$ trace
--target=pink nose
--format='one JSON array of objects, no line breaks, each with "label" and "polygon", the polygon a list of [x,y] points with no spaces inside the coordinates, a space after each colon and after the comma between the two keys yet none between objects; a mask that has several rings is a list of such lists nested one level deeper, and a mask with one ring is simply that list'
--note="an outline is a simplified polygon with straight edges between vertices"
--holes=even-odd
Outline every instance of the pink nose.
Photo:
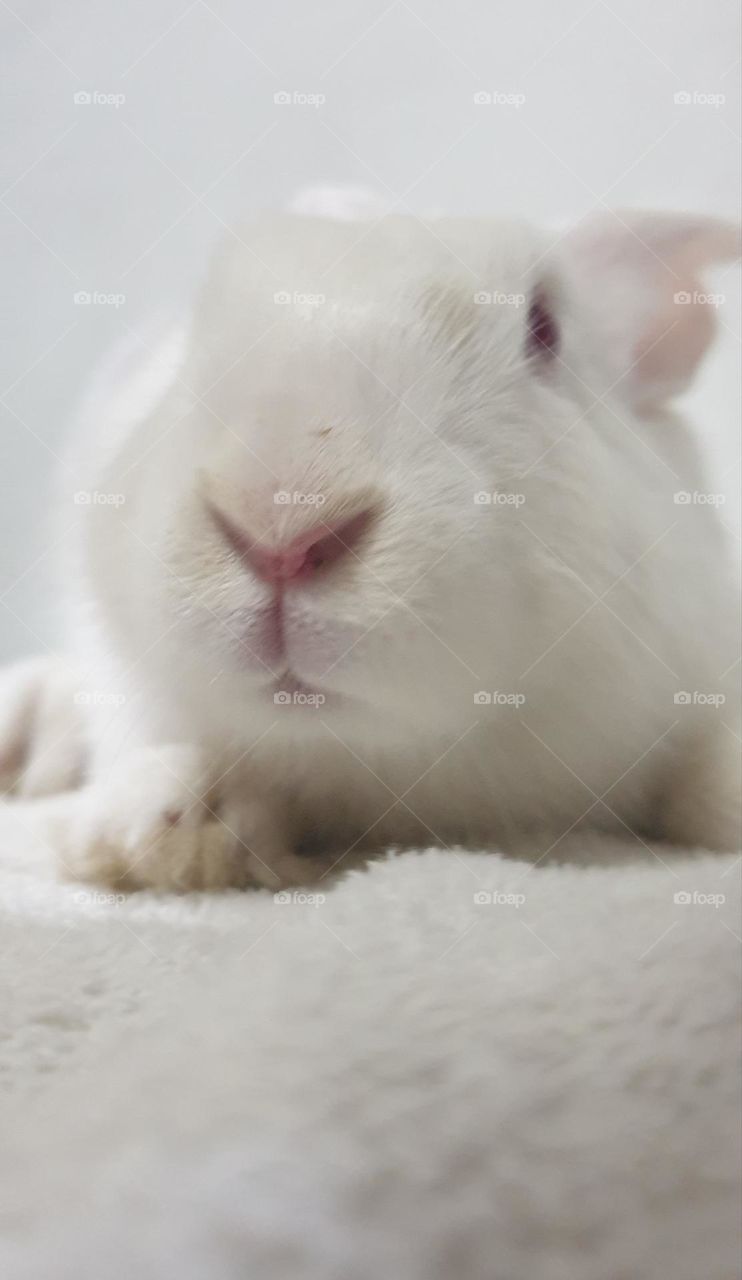
[{"label": "pink nose", "polygon": [[355,547],[374,518],[370,510],[362,511],[346,521],[333,524],[320,523],[282,546],[270,548],[238,529],[229,518],[214,509],[213,514],[220,529],[232,547],[256,576],[267,583],[278,587],[310,578],[317,570],[328,567],[343,557],[355,553]]}]

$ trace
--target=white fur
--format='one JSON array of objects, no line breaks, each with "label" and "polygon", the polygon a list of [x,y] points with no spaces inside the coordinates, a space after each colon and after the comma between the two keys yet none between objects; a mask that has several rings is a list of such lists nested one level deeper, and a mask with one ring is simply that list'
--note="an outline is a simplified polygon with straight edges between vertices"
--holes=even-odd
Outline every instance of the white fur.
[{"label": "white fur", "polygon": [[528,864],[493,854],[404,853],[325,887],[323,902],[309,890],[284,904],[270,894],[128,895],[54,882],[53,862],[24,828],[44,832],[51,806],[63,826],[80,796],[0,811],[0,931],[6,975],[0,1043],[0,1275],[10,1280],[520,1280],[732,1280],[739,1261],[739,864],[729,857],[661,851],[665,866],[641,849],[592,834],[564,841],[557,852],[573,865]]},{"label": "white fur", "polygon": [[[76,653],[92,706],[85,737],[90,783],[84,822],[69,842],[80,872],[126,883],[188,886],[311,878],[360,849],[427,841],[515,847],[526,838],[545,850],[581,823],[722,849],[739,842],[734,700],[726,675],[739,652],[727,549],[712,507],[674,503],[675,492],[708,490],[692,436],[663,402],[686,383],[709,339],[704,309],[668,307],[668,289],[683,287],[715,256],[730,256],[729,234],[712,221],[640,219],[627,231],[600,222],[557,243],[523,225],[441,220],[432,235],[410,218],[361,224],[282,215],[247,228],[218,254],[192,318],[117,386],[90,396],[72,458],[82,492],[110,497],[81,507],[83,531],[64,576]],[[371,506],[378,515],[357,551],[286,596],[286,654],[276,658],[263,632],[270,594],[230,549],[209,513],[210,503],[266,547]],[[562,334],[558,358],[526,358],[528,304],[474,302],[482,290],[509,298],[545,293]],[[276,705],[274,693],[281,688],[320,691],[323,705]],[[728,695],[725,708],[675,705],[680,691]],[[324,858],[295,857],[297,845],[312,835]],[[321,504],[274,501],[283,492],[320,496]],[[479,690],[507,695],[511,702],[478,705]],[[136,803],[146,775],[149,822]],[[482,506],[479,491],[513,497]]]}]

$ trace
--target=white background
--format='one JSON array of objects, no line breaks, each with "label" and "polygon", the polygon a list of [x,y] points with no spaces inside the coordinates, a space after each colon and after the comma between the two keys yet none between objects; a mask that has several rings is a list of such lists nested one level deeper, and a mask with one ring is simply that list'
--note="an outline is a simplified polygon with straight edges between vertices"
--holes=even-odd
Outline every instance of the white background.
[{"label": "white background", "polygon": [[[736,215],[739,184],[738,36],[735,0],[527,0],[516,5],[495,0],[324,0],[319,6],[304,0],[66,0],[0,1],[4,119],[0,215],[3,243],[0,565],[0,656],[32,651],[54,643],[48,525],[50,481],[62,438],[85,378],[108,345],[141,326],[154,306],[184,306],[217,237],[249,210],[282,206],[304,184],[349,182],[369,186],[418,214],[520,212],[556,225],[598,206],[672,207]],[[694,399],[717,462],[717,486],[728,493],[725,518],[735,524],[738,401],[734,333],[738,333],[739,277],[734,269],[714,282],[728,297],[720,311],[723,341]],[[78,290],[125,293],[122,307],[74,305]],[[276,106],[273,95],[281,91],[326,95],[324,106]],[[474,104],[479,90],[523,95],[521,107]],[[722,106],[676,104],[675,93],[725,95]],[[74,104],[79,93],[126,95],[123,105]]]}]

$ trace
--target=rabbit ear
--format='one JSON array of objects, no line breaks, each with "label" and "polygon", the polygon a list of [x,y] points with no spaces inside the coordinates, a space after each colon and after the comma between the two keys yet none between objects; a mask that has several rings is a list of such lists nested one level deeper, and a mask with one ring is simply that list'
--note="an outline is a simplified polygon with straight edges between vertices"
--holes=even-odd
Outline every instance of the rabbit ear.
[{"label": "rabbit ear", "polygon": [[564,241],[565,265],[578,291],[580,310],[587,315],[589,336],[601,350],[595,352],[609,375],[608,385],[639,409],[661,402],[686,390],[715,333],[717,296],[703,291],[704,269],[739,256],[740,230],[732,224],[703,216],[631,213],[599,215],[578,226]]}]

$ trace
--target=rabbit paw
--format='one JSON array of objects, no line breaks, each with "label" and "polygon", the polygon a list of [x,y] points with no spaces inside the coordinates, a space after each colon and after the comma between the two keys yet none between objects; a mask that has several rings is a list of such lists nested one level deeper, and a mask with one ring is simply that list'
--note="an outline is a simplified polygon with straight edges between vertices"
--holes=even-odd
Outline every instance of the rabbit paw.
[{"label": "rabbit paw", "polygon": [[307,860],[294,855],[266,806],[242,798],[231,804],[222,804],[203,783],[203,761],[195,748],[177,745],[139,751],[118,765],[110,776],[86,788],[80,795],[81,810],[63,842],[62,865],[73,878],[101,882],[126,890],[151,889],[161,891],[212,890],[260,885],[272,889],[313,878]]},{"label": "rabbit paw", "polygon": [[0,793],[23,799],[48,795],[78,787],[82,781],[87,761],[83,711],[79,701],[80,693],[78,676],[62,659],[51,656],[31,659],[11,666],[0,673]]}]

